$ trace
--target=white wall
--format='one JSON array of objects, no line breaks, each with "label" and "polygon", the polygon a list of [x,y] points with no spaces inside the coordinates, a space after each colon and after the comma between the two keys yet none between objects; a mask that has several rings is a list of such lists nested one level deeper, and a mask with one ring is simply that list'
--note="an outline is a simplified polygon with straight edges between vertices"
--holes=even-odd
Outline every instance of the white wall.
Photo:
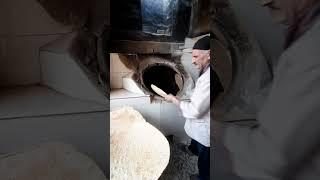
[{"label": "white wall", "polygon": [[121,62],[119,57],[118,54],[114,53],[111,53],[110,56],[110,81],[111,89],[119,89],[123,88],[122,83],[122,78],[127,75],[131,72],[133,71],[125,67],[125,65]]},{"label": "white wall", "polygon": [[38,3],[36,0],[1,0],[0,9],[0,64],[1,62],[0,71],[0,86],[20,85],[35,84],[40,82],[40,65],[38,60],[39,56],[38,51],[40,47],[60,36],[62,33],[66,33],[71,31],[70,27],[65,27],[54,21]]}]

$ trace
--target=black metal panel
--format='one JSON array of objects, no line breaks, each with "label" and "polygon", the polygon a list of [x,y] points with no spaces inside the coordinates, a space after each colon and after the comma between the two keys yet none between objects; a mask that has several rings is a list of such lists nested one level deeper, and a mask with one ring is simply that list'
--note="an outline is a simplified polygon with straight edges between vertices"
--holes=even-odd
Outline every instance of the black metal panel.
[{"label": "black metal panel", "polygon": [[114,40],[130,40],[141,41],[178,42],[182,42],[187,34],[189,25],[191,8],[191,4],[184,2],[187,0],[156,0],[158,1],[150,0],[117,0],[115,1],[111,1],[111,38]]},{"label": "black metal panel", "polygon": [[112,28],[116,29],[129,30],[141,30],[142,26],[141,5],[141,0],[112,0],[111,2],[110,0],[111,9],[110,7],[111,13],[111,24]]}]

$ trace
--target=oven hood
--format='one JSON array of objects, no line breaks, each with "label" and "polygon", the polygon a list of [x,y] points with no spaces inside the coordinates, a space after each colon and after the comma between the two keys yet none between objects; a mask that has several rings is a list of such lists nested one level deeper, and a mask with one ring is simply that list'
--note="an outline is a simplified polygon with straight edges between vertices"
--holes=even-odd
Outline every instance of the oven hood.
[{"label": "oven hood", "polygon": [[210,33],[209,27],[210,1],[206,0],[199,1],[197,0],[161,0],[157,1],[147,0],[118,0],[110,2],[110,8],[111,23],[109,31],[109,51],[112,52],[131,53],[144,54],[180,54],[184,48],[185,37],[191,38]]}]

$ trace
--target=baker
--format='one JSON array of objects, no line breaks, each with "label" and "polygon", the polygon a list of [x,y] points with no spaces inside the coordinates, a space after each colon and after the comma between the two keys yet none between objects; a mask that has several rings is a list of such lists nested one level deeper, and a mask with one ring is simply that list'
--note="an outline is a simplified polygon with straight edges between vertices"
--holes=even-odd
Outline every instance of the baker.
[{"label": "baker", "polygon": [[187,152],[192,152],[193,154],[198,156],[198,164],[199,174],[191,175],[190,179],[207,180],[210,176],[210,40],[209,36],[205,36],[197,41],[194,46],[192,52],[192,62],[197,68],[200,72],[200,75],[196,82],[195,88],[189,102],[181,101],[176,97],[170,94],[164,96],[165,100],[173,103],[177,105],[181,111],[186,120],[184,128],[187,134],[191,139],[191,144],[183,149]]}]

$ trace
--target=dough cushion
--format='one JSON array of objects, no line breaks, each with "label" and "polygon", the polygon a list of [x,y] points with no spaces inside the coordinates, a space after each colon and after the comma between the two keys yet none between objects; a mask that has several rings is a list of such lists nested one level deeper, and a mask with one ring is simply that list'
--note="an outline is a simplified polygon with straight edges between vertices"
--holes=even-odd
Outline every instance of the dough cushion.
[{"label": "dough cushion", "polygon": [[170,155],[170,150],[168,141],[160,131],[145,121],[141,114],[129,106],[124,108],[117,110],[111,112],[110,137],[111,146],[110,147],[110,174],[111,180],[154,180],[158,179],[168,164]]}]

